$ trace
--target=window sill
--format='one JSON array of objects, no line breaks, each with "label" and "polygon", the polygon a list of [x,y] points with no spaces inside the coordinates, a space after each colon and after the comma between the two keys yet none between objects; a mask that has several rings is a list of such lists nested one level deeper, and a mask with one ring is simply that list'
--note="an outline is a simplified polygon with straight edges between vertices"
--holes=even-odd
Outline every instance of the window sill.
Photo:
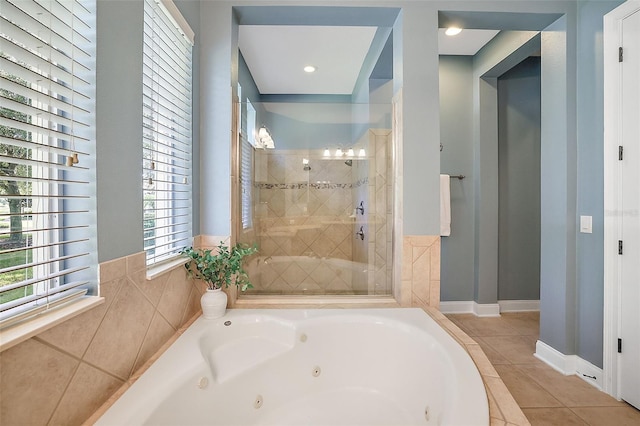
[{"label": "window sill", "polygon": [[105,298],[97,296],[87,296],[70,303],[40,314],[32,318],[4,329],[0,330],[0,352],[1,352],[29,339],[34,336],[63,322],[93,308],[103,303]]},{"label": "window sill", "polygon": [[163,274],[171,271],[185,264],[186,263],[186,259],[182,257],[177,257],[177,258],[164,262],[160,264],[151,266],[147,268],[146,275],[146,280],[151,280]]}]

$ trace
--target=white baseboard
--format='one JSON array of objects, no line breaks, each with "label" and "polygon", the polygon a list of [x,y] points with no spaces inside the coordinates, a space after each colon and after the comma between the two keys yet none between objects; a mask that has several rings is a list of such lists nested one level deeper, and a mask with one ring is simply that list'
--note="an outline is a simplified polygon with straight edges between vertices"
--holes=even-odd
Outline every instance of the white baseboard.
[{"label": "white baseboard", "polygon": [[602,390],[603,378],[603,373],[601,369],[576,355],[566,355],[539,340],[536,343],[536,351],[534,356],[547,364],[559,372],[565,375],[576,375],[600,390]]},{"label": "white baseboard", "polygon": [[440,301],[440,312],[447,314],[452,314],[471,313],[481,317],[485,317],[500,316],[500,308],[498,304],[479,304],[474,301]]},{"label": "white baseboard", "polygon": [[502,300],[498,302],[500,308],[500,312],[517,312],[540,311],[540,300]]},{"label": "white baseboard", "polygon": [[440,311],[445,314],[453,314],[474,313],[473,307],[474,301],[441,301],[439,305]]},{"label": "white baseboard", "polygon": [[479,304],[474,301],[474,313],[479,317],[500,317],[500,307],[497,303],[493,304]]},{"label": "white baseboard", "polygon": [[536,351],[534,354],[535,357],[541,360],[562,374],[567,375],[575,374],[576,369],[574,355],[566,355],[560,352],[543,342],[539,340],[536,343]]},{"label": "white baseboard", "polygon": [[600,368],[581,358],[576,356],[577,357],[576,364],[576,375],[603,392],[604,379],[603,370]]}]

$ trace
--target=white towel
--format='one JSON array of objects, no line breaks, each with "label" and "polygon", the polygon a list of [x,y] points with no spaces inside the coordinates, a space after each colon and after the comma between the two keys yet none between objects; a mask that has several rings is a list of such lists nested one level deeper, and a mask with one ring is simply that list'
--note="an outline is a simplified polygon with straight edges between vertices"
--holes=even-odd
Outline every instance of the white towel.
[{"label": "white towel", "polygon": [[450,236],[451,232],[451,217],[450,194],[450,176],[442,174],[440,176],[440,236]]}]

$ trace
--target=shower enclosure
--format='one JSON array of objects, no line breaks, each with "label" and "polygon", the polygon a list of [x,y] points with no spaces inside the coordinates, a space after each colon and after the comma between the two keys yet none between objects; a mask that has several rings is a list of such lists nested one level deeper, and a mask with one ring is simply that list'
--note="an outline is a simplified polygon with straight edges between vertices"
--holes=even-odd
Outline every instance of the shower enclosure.
[{"label": "shower enclosure", "polygon": [[237,104],[236,174],[238,185],[236,229],[237,241],[258,246],[260,252],[250,260],[245,268],[254,287],[245,294],[252,295],[390,295],[392,291],[393,185],[394,169],[391,121],[391,104],[315,103],[252,103],[246,100]]}]

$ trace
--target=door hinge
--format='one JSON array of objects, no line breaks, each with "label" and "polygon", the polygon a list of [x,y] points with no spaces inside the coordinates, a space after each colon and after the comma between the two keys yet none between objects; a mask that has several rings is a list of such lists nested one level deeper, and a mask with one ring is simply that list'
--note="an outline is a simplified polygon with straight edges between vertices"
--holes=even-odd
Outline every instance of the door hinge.
[{"label": "door hinge", "polygon": [[618,254],[621,255],[623,254],[623,242],[624,241],[620,240],[618,242]]},{"label": "door hinge", "polygon": [[623,62],[623,47],[619,47],[619,62]]},{"label": "door hinge", "polygon": [[619,146],[619,160],[622,161],[623,159],[623,146]]},{"label": "door hinge", "polygon": [[618,353],[622,353],[622,339],[620,338],[618,338],[618,344],[617,351]]}]

